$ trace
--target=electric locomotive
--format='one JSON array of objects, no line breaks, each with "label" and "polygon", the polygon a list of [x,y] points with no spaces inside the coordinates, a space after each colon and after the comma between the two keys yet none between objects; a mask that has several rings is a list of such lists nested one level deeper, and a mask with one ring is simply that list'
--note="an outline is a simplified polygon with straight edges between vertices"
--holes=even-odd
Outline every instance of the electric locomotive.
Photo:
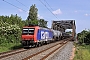
[{"label": "electric locomotive", "polygon": [[21,42],[23,46],[24,47],[35,46],[39,46],[45,43],[48,43],[52,41],[59,40],[60,40],[61,34],[61,33],[62,32],[58,31],[52,29],[39,27],[40,26],[25,26],[24,28],[23,26],[22,33],[21,40],[22,38]]}]

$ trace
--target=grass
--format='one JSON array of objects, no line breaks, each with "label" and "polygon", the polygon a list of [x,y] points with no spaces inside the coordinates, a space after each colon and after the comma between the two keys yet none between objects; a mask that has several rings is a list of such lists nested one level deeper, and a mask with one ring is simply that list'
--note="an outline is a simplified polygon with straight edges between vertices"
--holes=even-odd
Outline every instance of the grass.
[{"label": "grass", "polygon": [[76,45],[76,50],[74,60],[90,60],[90,45]]},{"label": "grass", "polygon": [[0,45],[0,53],[3,52],[9,51],[12,50],[21,48],[23,46],[19,43],[4,43]]}]

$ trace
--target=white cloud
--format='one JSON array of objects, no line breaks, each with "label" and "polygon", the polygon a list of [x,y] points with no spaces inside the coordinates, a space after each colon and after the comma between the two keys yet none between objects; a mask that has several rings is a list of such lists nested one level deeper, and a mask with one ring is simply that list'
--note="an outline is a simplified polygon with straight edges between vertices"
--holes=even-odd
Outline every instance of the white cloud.
[{"label": "white cloud", "polygon": [[23,12],[23,10],[22,9],[18,9],[19,12]]},{"label": "white cloud", "polygon": [[28,14],[29,14],[29,11],[25,12]]},{"label": "white cloud", "polygon": [[76,13],[79,11],[74,11]]},{"label": "white cloud", "polygon": [[44,19],[42,18],[44,17],[38,14],[38,18],[40,19]]},{"label": "white cloud", "polygon": [[90,14],[87,14],[86,12],[85,16],[89,16]]},{"label": "white cloud", "polygon": [[58,9],[54,11],[51,12],[56,15],[61,14],[62,14],[61,10],[59,9]]}]

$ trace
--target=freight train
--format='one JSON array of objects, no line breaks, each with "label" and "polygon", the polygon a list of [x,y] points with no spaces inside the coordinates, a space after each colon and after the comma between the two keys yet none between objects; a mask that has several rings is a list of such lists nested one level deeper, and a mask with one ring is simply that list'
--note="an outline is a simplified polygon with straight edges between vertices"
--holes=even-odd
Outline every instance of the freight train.
[{"label": "freight train", "polygon": [[72,37],[72,35],[68,33],[64,32],[62,32],[62,39],[66,39],[67,38]]},{"label": "freight train", "polygon": [[49,43],[54,41],[61,40],[63,38],[62,33],[63,32],[55,30],[48,28],[44,28],[37,26],[25,26],[24,28],[23,26],[21,39],[21,43],[23,46],[24,47],[36,46],[34,47],[38,46]]}]

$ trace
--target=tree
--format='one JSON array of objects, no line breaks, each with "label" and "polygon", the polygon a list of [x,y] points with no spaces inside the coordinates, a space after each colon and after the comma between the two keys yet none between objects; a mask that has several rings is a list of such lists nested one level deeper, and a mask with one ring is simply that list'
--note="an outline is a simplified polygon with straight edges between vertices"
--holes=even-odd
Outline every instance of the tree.
[{"label": "tree", "polygon": [[29,12],[29,16],[27,17],[28,23],[34,24],[38,24],[37,17],[38,12],[37,14],[38,10],[35,5],[35,4],[31,6]]},{"label": "tree", "polygon": [[83,31],[77,34],[78,40],[80,44],[84,43],[89,44],[90,42],[90,31],[83,30]]},{"label": "tree", "polygon": [[47,21],[43,20],[45,19],[40,19],[38,24],[39,26],[47,28]]},{"label": "tree", "polygon": [[7,43],[12,42],[20,42],[21,32],[22,25],[23,27],[25,23],[26,22],[22,21],[21,17],[17,16],[17,14],[15,15],[11,14],[11,16],[0,16],[0,44],[3,44],[5,41],[5,43],[9,42]]},{"label": "tree", "polygon": [[47,21],[46,21],[43,19],[38,20],[37,14],[38,16],[38,10],[35,5],[35,4],[31,6],[29,12],[29,16],[27,18],[25,25],[33,24],[38,25],[42,27],[47,27]]}]

